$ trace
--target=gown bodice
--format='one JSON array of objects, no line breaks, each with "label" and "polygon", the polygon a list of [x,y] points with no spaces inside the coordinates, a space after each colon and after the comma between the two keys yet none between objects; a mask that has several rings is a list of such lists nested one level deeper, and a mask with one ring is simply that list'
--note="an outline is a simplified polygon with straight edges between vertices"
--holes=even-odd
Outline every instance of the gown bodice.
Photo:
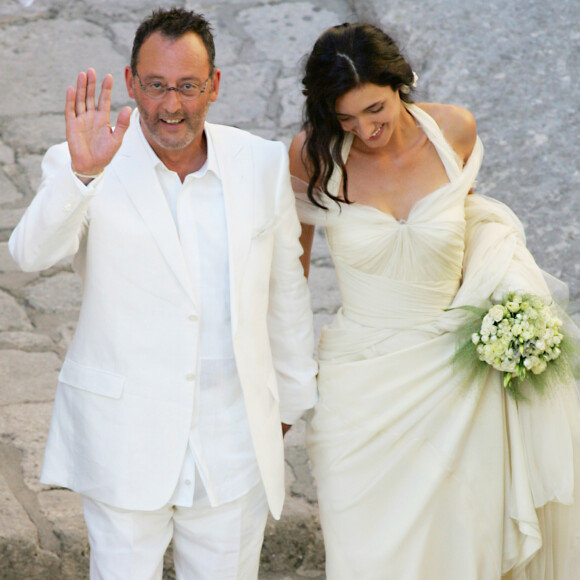
[{"label": "gown bodice", "polygon": [[[330,201],[326,210],[313,206],[303,195],[298,195],[297,201],[301,222],[324,225],[343,302],[343,316],[366,326],[385,328],[411,327],[428,323],[438,317],[452,301],[461,283],[465,233],[465,198],[473,184],[481,162],[483,148],[478,137],[473,153],[464,167],[433,119],[416,105],[405,105],[435,147],[445,168],[449,182],[417,201],[404,221],[373,207],[356,203],[338,205]],[[340,189],[340,171],[336,168],[329,184],[329,191],[337,196]],[[348,132],[345,136],[342,154],[346,163],[354,136]]]}]

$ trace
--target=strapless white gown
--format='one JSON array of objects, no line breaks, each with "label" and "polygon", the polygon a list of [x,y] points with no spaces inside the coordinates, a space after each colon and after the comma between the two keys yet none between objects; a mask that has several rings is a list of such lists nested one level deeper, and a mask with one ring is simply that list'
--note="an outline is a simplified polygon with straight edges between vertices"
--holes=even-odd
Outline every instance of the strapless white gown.
[{"label": "strapless white gown", "polygon": [[[443,311],[461,305],[487,306],[492,295],[500,297],[511,288],[546,296],[549,292],[545,277],[527,250],[521,224],[507,206],[483,196],[470,195],[484,153],[480,139],[464,168],[433,119],[420,108],[411,104],[408,108],[437,150],[450,181],[415,204],[405,223],[370,206],[329,204],[328,212],[315,207],[298,191],[297,202],[301,222],[325,226],[343,303],[332,324],[322,330],[320,342],[319,401],[308,423],[307,447],[317,485],[321,521],[326,546],[327,580],[580,580],[580,419],[576,385],[572,377],[543,398],[517,403],[505,394],[499,372],[492,370],[474,380],[452,365],[458,330],[466,320],[465,310]],[[342,155],[347,159],[352,139],[347,139]],[[339,176],[337,171],[330,185],[338,192]]]}]

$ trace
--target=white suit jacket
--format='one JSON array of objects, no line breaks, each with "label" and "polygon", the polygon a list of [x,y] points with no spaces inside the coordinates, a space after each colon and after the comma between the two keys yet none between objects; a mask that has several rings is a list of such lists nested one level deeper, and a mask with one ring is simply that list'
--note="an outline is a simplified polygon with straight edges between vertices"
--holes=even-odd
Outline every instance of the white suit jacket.
[{"label": "white suit jacket", "polygon": [[[43,179],[37,195],[13,233],[8,246],[23,271],[43,270],[66,256],[74,255],[73,265],[83,280],[82,305],[76,331],[60,373],[41,481],[67,487],[95,499],[125,509],[153,510],[167,503],[175,487],[188,441],[192,415],[198,332],[198,303],[188,274],[173,218],[138,131],[138,115],[134,115],[121,147],[90,195],[85,194],[72,173],[67,143],[50,148],[43,161]],[[222,173],[229,243],[232,330],[234,350],[259,468],[273,516],[280,516],[284,497],[284,460],[280,421],[292,423],[316,401],[312,321],[308,289],[300,264],[299,226],[289,176],[287,155],[283,144],[267,141],[237,129],[207,123]]]}]

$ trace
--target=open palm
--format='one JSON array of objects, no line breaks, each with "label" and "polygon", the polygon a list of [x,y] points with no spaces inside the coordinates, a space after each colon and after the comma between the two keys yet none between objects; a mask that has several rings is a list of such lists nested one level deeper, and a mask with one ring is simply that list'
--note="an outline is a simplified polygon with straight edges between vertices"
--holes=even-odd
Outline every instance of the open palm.
[{"label": "open palm", "polygon": [[95,102],[96,84],[96,73],[92,68],[86,71],[78,74],[76,91],[72,86],[67,89],[65,110],[66,134],[70,152],[73,170],[83,175],[97,175],[108,165],[119,148],[130,121],[131,107],[124,107],[119,114],[114,131],[110,123],[111,95],[113,79],[109,73],[103,80],[97,106]]}]

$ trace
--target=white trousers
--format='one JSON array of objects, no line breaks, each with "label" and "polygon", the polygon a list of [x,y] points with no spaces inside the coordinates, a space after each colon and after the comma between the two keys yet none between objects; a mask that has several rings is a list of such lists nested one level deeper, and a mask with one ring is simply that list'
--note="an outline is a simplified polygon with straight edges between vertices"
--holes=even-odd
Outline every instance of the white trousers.
[{"label": "white trousers", "polygon": [[90,580],[162,580],[163,556],[172,538],[175,568],[178,580],[257,580],[260,556],[268,510],[267,502],[261,482],[243,497],[220,506],[211,507],[205,494],[200,498],[197,493],[192,507],[181,507],[169,505],[155,511],[129,511],[120,509],[83,497],[83,509],[89,536],[90,552]]}]

